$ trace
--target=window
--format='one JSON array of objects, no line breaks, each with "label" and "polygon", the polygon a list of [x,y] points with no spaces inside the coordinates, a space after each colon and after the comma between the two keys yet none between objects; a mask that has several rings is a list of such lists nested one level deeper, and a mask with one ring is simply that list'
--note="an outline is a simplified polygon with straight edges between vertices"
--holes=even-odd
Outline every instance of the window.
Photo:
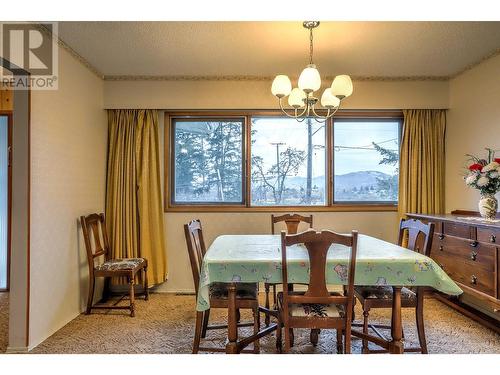
[{"label": "window", "polygon": [[399,146],[402,117],[400,112],[363,112],[343,111],[336,114],[334,118],[322,123],[309,119],[300,122],[275,111],[263,111],[239,112],[234,111],[218,113],[205,112],[195,113],[167,113],[165,121],[165,145],[166,159],[165,178],[165,210],[182,211],[373,211],[397,210],[398,197]]},{"label": "window", "polygon": [[335,119],[334,124],[334,146],[333,150],[334,170],[334,202],[397,202],[398,198],[399,143],[400,121],[395,119],[356,119]]},{"label": "window", "polygon": [[202,119],[198,120],[182,119],[175,119],[172,124],[173,128],[174,150],[174,175],[173,202],[194,204],[207,203],[243,203],[243,145],[244,119]]},{"label": "window", "polygon": [[300,122],[290,118],[270,117],[253,117],[251,125],[251,204],[258,206],[271,206],[326,205],[326,194],[325,129],[325,125],[310,119]]}]

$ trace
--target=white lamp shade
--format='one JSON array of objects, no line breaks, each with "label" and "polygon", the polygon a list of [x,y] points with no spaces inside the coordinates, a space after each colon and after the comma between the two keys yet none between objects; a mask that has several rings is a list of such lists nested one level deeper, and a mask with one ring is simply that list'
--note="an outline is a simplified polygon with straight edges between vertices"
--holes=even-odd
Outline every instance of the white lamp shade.
[{"label": "white lamp shade", "polygon": [[331,108],[338,107],[340,104],[340,99],[333,95],[331,90],[332,89],[328,88],[324,90],[324,91],[321,98],[321,105],[326,108]]},{"label": "white lamp shade", "polygon": [[271,90],[273,95],[279,98],[289,95],[292,90],[292,85],[290,80],[288,76],[284,75],[277,75],[273,81]]},{"label": "white lamp shade", "polygon": [[298,84],[299,88],[303,90],[304,92],[308,93],[316,91],[321,87],[321,80],[320,75],[318,71],[314,65],[310,65],[305,68],[302,72],[299,77]]},{"label": "white lamp shade", "polygon": [[332,84],[331,89],[333,95],[338,97],[341,98],[347,97],[351,95],[353,91],[353,85],[350,76],[346,75],[339,75],[337,76],[336,76]]},{"label": "white lamp shade", "polygon": [[300,108],[305,106],[305,104],[304,100],[307,96],[305,92],[299,88],[294,88],[291,92],[289,97],[288,100],[289,105],[293,107],[294,108]]}]

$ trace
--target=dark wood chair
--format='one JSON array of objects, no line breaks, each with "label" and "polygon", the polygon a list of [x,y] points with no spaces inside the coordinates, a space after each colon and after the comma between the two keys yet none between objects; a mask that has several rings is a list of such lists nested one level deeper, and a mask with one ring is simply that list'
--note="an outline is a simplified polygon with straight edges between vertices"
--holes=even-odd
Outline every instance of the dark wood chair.
[{"label": "dark wood chair", "polygon": [[[201,338],[205,338],[208,330],[223,329],[227,329],[227,325],[218,325],[208,326],[211,308],[228,308],[228,295],[227,284],[223,283],[211,283],[209,291],[210,305],[210,309],[196,312],[196,316],[195,333],[193,345],[193,354],[203,351],[216,352],[225,352],[225,348],[209,347],[200,347]],[[206,252],[202,228],[200,220],[194,220],[189,223],[184,225],[184,229],[188,252],[192,271],[196,294],[196,298],[198,298],[200,275],[202,262]],[[249,323],[238,323],[238,327],[246,327],[253,326],[255,334],[259,332],[260,327],[260,323],[258,297],[258,283],[237,283],[236,296],[236,306],[238,309],[251,309],[253,313],[253,322]],[[243,352],[260,353],[259,341],[256,340],[252,349],[241,351]]]},{"label": "dark wood chair", "polygon": [[[92,309],[130,309],[130,316],[135,317],[135,279],[139,272],[143,272],[142,276],[144,288],[144,296],[147,301],[149,296],[147,277],[147,271],[148,263],[145,258],[134,258],[112,259],[110,256],[111,251],[106,230],[104,214],[93,213],[87,216],[81,216],[80,218],[87,255],[89,271],[89,288],[86,314],[90,314]],[[113,277],[124,277],[128,280],[130,302],[129,306],[101,305],[102,304],[93,305],[93,301],[95,282],[96,277],[110,278]],[[100,262],[96,259],[103,256],[105,262]]]},{"label": "dark wood chair", "polygon": [[[363,333],[367,334],[370,327],[380,338],[385,338],[378,329],[390,329],[390,326],[379,324],[369,324],[369,313],[372,308],[392,308],[392,288],[389,286],[358,286],[354,289],[356,298],[360,301],[363,311]],[[400,223],[399,232],[398,245],[403,246],[406,241],[406,247],[411,250],[416,251],[424,255],[429,256],[432,244],[432,240],[434,231],[434,223],[425,224],[419,220],[411,219],[406,220],[402,219]],[[426,354],[427,350],[425,335],[423,313],[423,307],[425,287],[409,288],[403,287],[401,291],[401,303],[403,308],[415,308],[416,314],[416,322],[420,347],[416,348],[405,348],[405,352],[420,352]],[[363,353],[378,352],[387,352],[384,350],[369,350],[367,340],[363,340],[362,348]]]},{"label": "dark wood chair", "polygon": [[[271,218],[271,233],[275,235],[275,224],[280,222],[284,222],[286,226],[286,232],[289,234],[297,234],[299,226],[301,222],[309,224],[309,228],[313,228],[313,216],[304,216],[297,214],[286,214],[278,216],[274,216],[272,213]],[[265,308],[268,309],[270,308],[270,289],[272,286],[273,296],[273,309],[276,310],[277,300],[276,288],[278,284],[274,283],[264,283],[265,293]],[[265,317],[265,323],[268,327],[270,323],[270,317],[267,313]],[[288,288],[293,289],[292,284]]]},{"label": "dark wood chair", "polygon": [[[295,235],[287,235],[283,230],[281,236],[282,262],[282,277],[284,285],[288,283],[287,264],[287,246],[303,243],[307,250],[309,258],[310,277],[307,292],[288,291],[286,287],[282,292],[278,292],[278,306],[280,322],[277,333],[277,347],[281,349],[282,333],[281,326],[285,332],[285,352],[289,351],[291,344],[291,329],[296,328],[323,329],[337,329],[337,352],[342,352],[342,341],[344,341],[343,353],[351,353],[351,327],[354,297],[354,282],[358,235],[357,231],[352,231],[351,235],[343,235],[325,230],[321,232],[311,230]],[[325,275],[328,252],[332,244],[339,244],[350,247],[350,258],[345,270],[345,277],[347,284],[346,293],[329,292],[327,288],[327,281]]]}]

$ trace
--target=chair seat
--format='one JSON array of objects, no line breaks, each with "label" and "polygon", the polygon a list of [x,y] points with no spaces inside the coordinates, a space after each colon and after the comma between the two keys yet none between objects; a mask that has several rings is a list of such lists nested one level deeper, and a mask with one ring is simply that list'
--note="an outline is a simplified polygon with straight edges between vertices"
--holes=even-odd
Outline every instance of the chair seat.
[{"label": "chair seat", "polygon": [[[393,292],[392,287],[388,286],[356,286],[354,289],[356,295],[361,299],[370,300],[370,299],[385,300],[389,301],[392,300]],[[412,302],[416,301],[416,293],[409,289],[405,287],[401,288],[401,300],[407,302]]]},{"label": "chair seat", "polygon": [[[242,299],[256,299],[258,294],[258,283],[236,283],[236,297]],[[210,298],[217,299],[228,299],[228,283],[220,283],[216,282],[209,285],[209,292]]]},{"label": "chair seat", "polygon": [[133,270],[139,267],[145,263],[145,259],[141,258],[125,258],[123,259],[114,259],[106,261],[99,265],[95,266],[95,270],[100,271],[104,271]]},{"label": "chair seat", "polygon": [[[308,317],[331,318],[343,318],[345,315],[345,309],[343,305],[331,304],[290,304],[289,310],[290,316],[297,317]],[[282,292],[278,292],[278,301],[280,310],[283,310],[283,296]],[[341,295],[335,292],[332,292],[331,295]],[[299,292],[293,294],[304,294]]]}]

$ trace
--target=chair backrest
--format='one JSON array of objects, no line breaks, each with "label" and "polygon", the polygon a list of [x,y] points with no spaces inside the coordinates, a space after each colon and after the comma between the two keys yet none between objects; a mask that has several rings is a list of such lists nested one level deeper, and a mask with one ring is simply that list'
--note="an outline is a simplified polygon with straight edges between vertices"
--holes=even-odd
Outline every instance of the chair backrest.
[{"label": "chair backrest", "polygon": [[199,285],[202,261],[206,251],[205,243],[204,242],[202,228],[200,220],[192,220],[192,221],[184,225],[185,237],[191,266],[196,294],[198,294],[198,289]]},{"label": "chair backrest", "polygon": [[[351,320],[354,297],[354,282],[357,250],[358,232],[353,230],[351,235],[344,235],[326,230],[319,232],[311,230],[294,235],[287,235],[285,231],[281,231],[282,263],[282,273],[283,285],[288,285],[287,264],[287,246],[298,244],[304,244],[307,250],[309,258],[309,266],[310,278],[308,288],[305,294],[301,295],[290,295],[286,287],[283,291],[283,299],[284,311],[286,318],[288,315],[288,305],[291,303],[306,304],[310,303],[317,304],[341,304],[346,306],[346,319]],[[328,292],[326,277],[327,254],[330,248],[334,244],[339,244],[350,247],[350,258],[347,265],[337,265],[338,269],[336,271],[340,276],[343,282],[347,283],[346,294],[342,296],[333,296]]]},{"label": "chair backrest", "polygon": [[426,224],[419,220],[413,219],[403,219],[400,221],[398,245],[403,246],[405,241],[405,234],[407,234],[406,247],[412,251],[416,251],[424,255],[429,256],[431,249],[435,223],[430,223]]},{"label": "chair backrest", "polygon": [[272,234],[275,234],[275,224],[279,222],[285,222],[288,234],[297,234],[299,225],[302,222],[309,224],[309,228],[313,228],[313,215],[308,216],[304,216],[297,214],[285,214],[278,216],[271,215],[271,230]]},{"label": "chair backrest", "polygon": [[87,216],[81,216],[80,221],[83,233],[89,266],[92,270],[94,266],[94,259],[102,255],[107,259],[109,258],[109,243],[106,228],[104,214],[93,213]]}]

